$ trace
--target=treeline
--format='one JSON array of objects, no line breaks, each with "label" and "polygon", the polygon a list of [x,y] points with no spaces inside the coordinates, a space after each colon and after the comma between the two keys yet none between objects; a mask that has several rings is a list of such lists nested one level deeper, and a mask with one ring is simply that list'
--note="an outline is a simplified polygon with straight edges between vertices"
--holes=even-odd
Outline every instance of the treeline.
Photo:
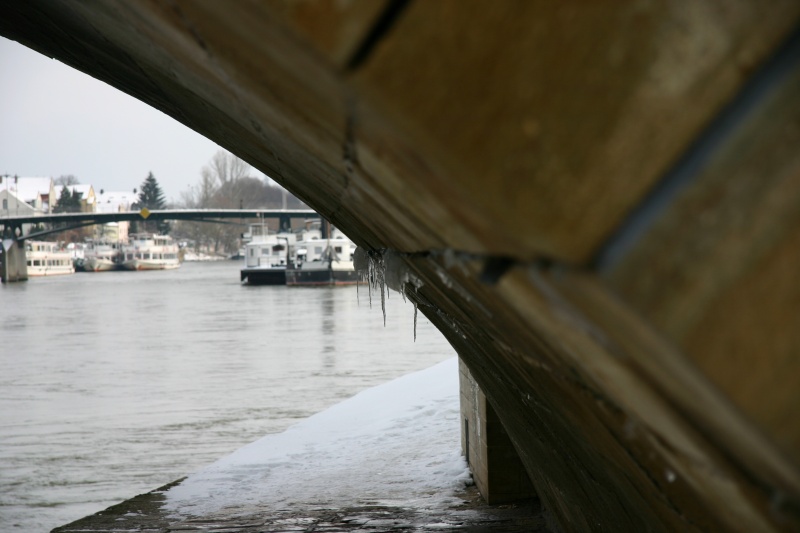
[{"label": "treeline", "polygon": [[[267,178],[260,178],[252,176],[253,170],[247,163],[225,151],[219,151],[202,170],[200,180],[181,194],[180,208],[205,209],[307,209],[306,205],[290,193]],[[237,224],[228,224],[181,221],[175,224],[172,235],[177,239],[190,241],[197,249],[203,248],[218,253],[236,253],[240,246],[240,236],[247,228]]]}]

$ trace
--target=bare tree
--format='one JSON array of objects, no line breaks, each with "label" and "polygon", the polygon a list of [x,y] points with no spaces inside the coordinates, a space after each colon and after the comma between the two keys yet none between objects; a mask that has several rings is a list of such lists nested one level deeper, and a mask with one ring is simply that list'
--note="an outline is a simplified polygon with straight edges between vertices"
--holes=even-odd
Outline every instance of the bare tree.
[{"label": "bare tree", "polygon": [[[199,209],[216,207],[214,200],[219,188],[216,182],[216,177],[207,165],[201,172],[201,178],[197,186],[192,186],[180,194],[182,206],[186,208]],[[202,222],[180,221],[177,230],[180,235],[194,242],[197,251],[204,247],[212,246],[216,250],[220,239],[219,230],[216,225]]]},{"label": "bare tree", "polygon": [[203,168],[203,174],[207,171],[217,178],[221,187],[227,183],[234,182],[244,177],[248,177],[251,170],[250,165],[237,157],[223,150],[219,150],[213,157],[208,166]]},{"label": "bare tree", "polygon": [[[249,175],[252,169],[247,163],[225,151],[218,151],[202,170],[199,183],[188,190],[181,193],[181,203],[187,208],[248,209],[289,207],[294,208],[306,207],[299,200],[266,177],[260,178]],[[216,252],[236,252],[240,246],[239,237],[246,227],[228,224],[214,224],[182,221],[176,228],[175,235],[194,241],[198,247],[207,247]]]},{"label": "bare tree", "polygon": [[75,176],[70,174],[71,175],[62,175],[55,179],[54,180],[54,185],[59,186],[67,186],[79,184],[79,180]]}]

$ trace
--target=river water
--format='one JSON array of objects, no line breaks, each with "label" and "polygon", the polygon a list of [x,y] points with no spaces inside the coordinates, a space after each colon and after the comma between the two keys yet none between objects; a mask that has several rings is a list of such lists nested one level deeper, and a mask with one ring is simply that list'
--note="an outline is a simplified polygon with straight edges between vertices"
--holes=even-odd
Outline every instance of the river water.
[{"label": "river water", "polygon": [[239,285],[239,262],[185,263],[178,271],[83,273],[0,285],[0,531],[47,531],[179,478],[268,433],[276,432],[362,390],[455,355],[443,337],[420,313],[414,343],[413,307],[394,292],[387,302],[385,327],[379,296],[372,295],[372,309],[365,287],[312,288],[252,287]]}]

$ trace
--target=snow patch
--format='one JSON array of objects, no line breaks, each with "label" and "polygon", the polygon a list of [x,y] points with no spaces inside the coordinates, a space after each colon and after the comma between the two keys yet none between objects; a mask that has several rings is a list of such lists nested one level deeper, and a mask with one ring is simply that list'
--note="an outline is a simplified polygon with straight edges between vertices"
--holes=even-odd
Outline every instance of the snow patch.
[{"label": "snow patch", "polygon": [[413,373],[366,391],[311,417],[281,433],[264,437],[192,475],[166,493],[166,510],[182,516],[203,516],[221,511],[248,512],[260,508],[350,506],[365,502],[421,508],[439,509],[462,502],[455,494],[472,481],[468,467],[460,451],[460,420],[457,358],[452,358],[424,371]]}]

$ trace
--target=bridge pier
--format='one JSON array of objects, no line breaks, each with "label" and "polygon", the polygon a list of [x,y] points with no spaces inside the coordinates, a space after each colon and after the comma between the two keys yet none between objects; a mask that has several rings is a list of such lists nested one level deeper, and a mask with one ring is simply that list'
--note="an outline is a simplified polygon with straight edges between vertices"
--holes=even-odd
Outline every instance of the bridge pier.
[{"label": "bridge pier", "polygon": [[8,238],[4,238],[0,250],[0,281],[5,282],[27,281],[28,277],[27,270],[26,251],[23,242]]},{"label": "bridge pier", "polygon": [[476,486],[488,504],[501,504],[530,499],[537,496],[522,462],[509,436],[496,413],[463,361],[459,359],[460,404],[462,433],[462,451],[470,466]]}]

